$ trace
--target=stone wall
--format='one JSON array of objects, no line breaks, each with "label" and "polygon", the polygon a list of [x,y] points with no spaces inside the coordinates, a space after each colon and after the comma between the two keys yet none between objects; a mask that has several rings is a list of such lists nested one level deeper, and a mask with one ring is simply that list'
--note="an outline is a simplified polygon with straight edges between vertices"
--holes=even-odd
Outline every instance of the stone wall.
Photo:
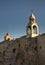
[{"label": "stone wall", "polygon": [[26,36],[23,36],[14,40],[8,41],[4,41],[0,43],[0,65],[45,65],[45,34],[41,34],[43,35],[40,35],[36,37],[30,38],[32,37],[26,38]]}]

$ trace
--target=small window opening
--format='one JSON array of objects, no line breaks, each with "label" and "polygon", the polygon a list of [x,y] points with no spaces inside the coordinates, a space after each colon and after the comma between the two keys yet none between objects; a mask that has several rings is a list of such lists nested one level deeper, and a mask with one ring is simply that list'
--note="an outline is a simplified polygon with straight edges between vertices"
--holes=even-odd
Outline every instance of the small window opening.
[{"label": "small window opening", "polygon": [[14,47],[13,52],[14,54],[16,49]]},{"label": "small window opening", "polygon": [[37,46],[33,49],[36,51],[37,50]]},{"label": "small window opening", "polygon": [[28,46],[26,49],[26,52],[28,52]]},{"label": "small window opening", "polygon": [[20,48],[20,43],[19,46]]},{"label": "small window opening", "polygon": [[40,50],[42,48],[40,45]]},{"label": "small window opening", "polygon": [[11,65],[10,63],[9,65]]}]

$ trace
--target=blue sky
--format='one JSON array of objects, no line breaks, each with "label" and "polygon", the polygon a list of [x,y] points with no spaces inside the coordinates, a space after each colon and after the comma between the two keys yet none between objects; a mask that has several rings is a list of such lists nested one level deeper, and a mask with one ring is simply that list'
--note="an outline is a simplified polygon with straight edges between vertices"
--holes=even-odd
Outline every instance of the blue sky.
[{"label": "blue sky", "polygon": [[26,34],[26,31],[25,31],[27,23],[28,23],[30,14],[33,13],[30,11],[34,10],[33,11],[36,17],[36,20],[39,26],[39,32],[41,33],[45,33],[45,0],[0,0],[0,41],[2,41],[4,37],[7,32],[11,34],[12,37],[16,38],[22,36]]}]

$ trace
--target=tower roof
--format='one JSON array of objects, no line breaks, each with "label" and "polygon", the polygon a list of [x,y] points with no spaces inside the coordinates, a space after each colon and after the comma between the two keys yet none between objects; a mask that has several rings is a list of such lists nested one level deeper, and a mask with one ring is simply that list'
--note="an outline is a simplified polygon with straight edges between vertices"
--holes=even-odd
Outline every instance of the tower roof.
[{"label": "tower roof", "polygon": [[35,17],[33,13],[32,13],[30,17],[30,19],[35,19]]}]

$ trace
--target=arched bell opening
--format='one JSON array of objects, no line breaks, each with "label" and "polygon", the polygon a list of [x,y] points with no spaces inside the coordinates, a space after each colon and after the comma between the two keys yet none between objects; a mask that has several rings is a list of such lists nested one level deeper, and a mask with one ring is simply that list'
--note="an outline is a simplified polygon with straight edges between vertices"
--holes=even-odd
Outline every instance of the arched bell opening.
[{"label": "arched bell opening", "polygon": [[32,33],[31,32],[30,28],[28,28],[28,34]]},{"label": "arched bell opening", "polygon": [[37,28],[34,24],[33,29],[33,33],[36,34],[37,34]]},{"label": "arched bell opening", "polygon": [[27,33],[30,34],[31,32],[31,27],[29,25],[28,28]]}]

